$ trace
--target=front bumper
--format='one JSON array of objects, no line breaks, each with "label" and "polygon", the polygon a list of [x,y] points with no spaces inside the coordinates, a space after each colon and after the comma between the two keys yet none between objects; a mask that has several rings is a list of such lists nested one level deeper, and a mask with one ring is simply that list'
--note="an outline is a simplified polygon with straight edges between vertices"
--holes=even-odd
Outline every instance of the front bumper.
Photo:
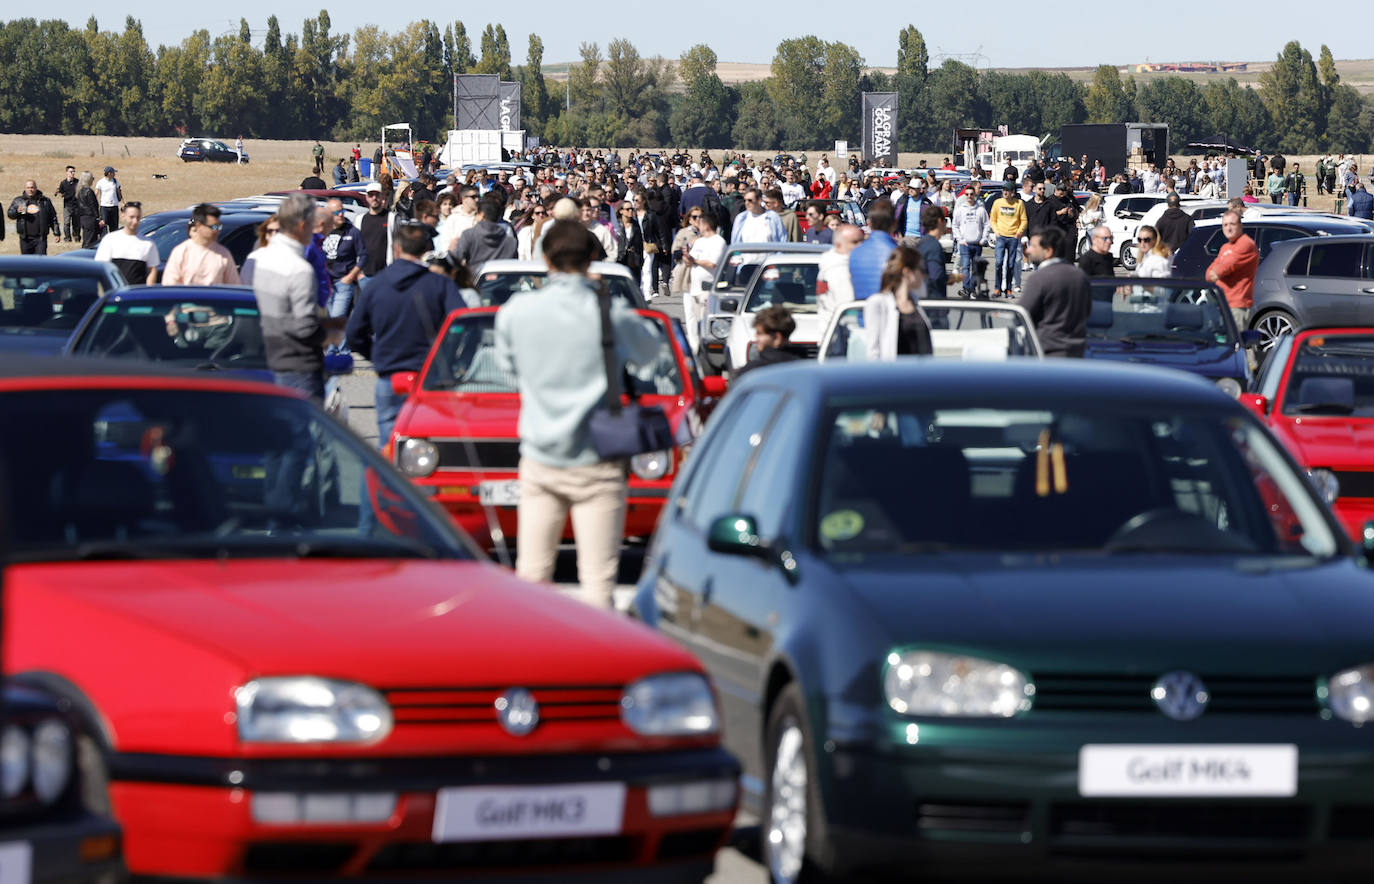
[{"label": "front bumper", "polygon": [[[732,826],[735,809],[657,817],[650,813],[647,795],[650,786],[738,777],[738,764],[723,749],[712,748],[650,753],[429,759],[314,760],[244,760],[122,755],[113,760],[111,794],[126,831],[126,855],[129,869],[138,875],[247,880],[358,878],[375,881],[437,876],[524,881],[701,881]],[[438,789],[463,786],[553,785],[597,782],[625,783],[626,793],[621,830],[611,836],[434,842],[433,827]],[[398,796],[391,817],[378,823],[262,823],[252,815],[254,793],[315,795],[388,792]]]},{"label": "front bumper", "polygon": [[75,816],[21,827],[0,829],[0,848],[25,843],[31,852],[31,881],[35,884],[86,884],[122,875],[124,866],[121,856],[121,835],[119,826],[111,819],[86,812]]},{"label": "front bumper", "polygon": [[[1195,877],[1204,862],[1209,879],[1308,881],[1317,878],[1367,877],[1369,849],[1374,848],[1374,752],[1357,729],[1338,721],[1277,722],[1273,719],[1231,717],[1189,724],[1186,737],[1174,723],[1155,725],[1137,718],[1092,726],[1087,722],[1055,731],[1018,729],[1014,722],[982,727],[920,722],[917,744],[831,741],[821,759],[829,837],[840,869],[894,870],[918,868],[930,875],[953,872],[964,878],[1006,879],[1010,866],[1021,876],[1093,881],[1174,874]],[[1078,754],[1083,743],[1296,743],[1299,748],[1298,794],[1284,799],[1083,798],[1078,790]]]}]

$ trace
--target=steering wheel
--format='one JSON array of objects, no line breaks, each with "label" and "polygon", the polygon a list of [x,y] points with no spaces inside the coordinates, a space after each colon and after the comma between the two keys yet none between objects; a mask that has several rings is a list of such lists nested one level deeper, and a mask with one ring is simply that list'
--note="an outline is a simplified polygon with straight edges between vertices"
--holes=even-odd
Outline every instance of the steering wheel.
[{"label": "steering wheel", "polygon": [[1176,551],[1253,553],[1258,550],[1248,538],[1218,528],[1210,521],[1200,515],[1189,513],[1172,506],[1163,506],[1144,511],[1130,518],[1118,527],[1105,542],[1104,549],[1110,551],[1123,548],[1148,550],[1157,549],[1162,552]]}]

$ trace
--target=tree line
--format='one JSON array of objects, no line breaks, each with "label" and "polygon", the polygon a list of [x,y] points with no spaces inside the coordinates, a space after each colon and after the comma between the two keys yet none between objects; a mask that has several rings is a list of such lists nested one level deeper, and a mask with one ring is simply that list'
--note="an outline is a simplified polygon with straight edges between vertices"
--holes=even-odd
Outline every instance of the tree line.
[{"label": "tree line", "polygon": [[281,139],[375,140],[383,124],[411,120],[418,137],[438,141],[451,122],[452,77],[481,72],[522,83],[522,127],[556,144],[818,149],[841,139],[858,143],[862,91],[899,92],[898,149],[905,151],[946,151],[955,127],[1008,125],[1008,131],[1044,135],[1069,122],[1169,122],[1173,145],[1216,134],[1268,150],[1294,153],[1367,151],[1374,126],[1374,100],[1341,81],[1329,49],[1322,45],[1318,61],[1296,41],[1287,44],[1254,90],[1226,77],[1200,84],[1182,76],[1153,77],[1140,83],[1103,64],[1085,84],[1060,73],[979,71],[952,58],[933,68],[924,39],[914,25],[900,30],[895,72],[871,71],[854,46],[809,35],[779,42],[766,80],[727,86],[716,73],[717,55],[703,43],[672,60],[643,56],[624,38],[583,43],[563,82],[545,76],[542,38],[530,33],[524,63],[516,66],[504,26],[488,24],[474,42],[463,22],[416,21],[393,33],[369,24],[338,34],[324,10],[303,22],[299,33],[284,33],[275,15],[256,33],[244,19],[236,32],[195,31],[176,46],[149,47],[138,20],[127,16],[122,31],[102,30],[93,16],[81,30],[56,20],[14,19],[0,26],[0,130],[18,133],[140,135],[203,134]]}]

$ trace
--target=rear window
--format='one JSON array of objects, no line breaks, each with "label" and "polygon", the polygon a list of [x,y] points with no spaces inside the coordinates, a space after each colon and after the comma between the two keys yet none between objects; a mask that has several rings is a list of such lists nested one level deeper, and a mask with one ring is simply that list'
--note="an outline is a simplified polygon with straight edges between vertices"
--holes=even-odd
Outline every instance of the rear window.
[{"label": "rear window", "polygon": [[778,264],[765,265],[743,311],[753,313],[770,306],[784,306],[795,312],[815,312],[817,293],[818,264]]},{"label": "rear window", "polygon": [[1358,278],[1361,274],[1363,243],[1332,243],[1312,246],[1308,276],[1343,278]]},{"label": "rear window", "polygon": [[[542,287],[547,277],[545,272],[493,272],[481,274],[477,287],[482,306],[501,306],[517,294],[536,290]],[[606,276],[609,293],[632,307],[642,306],[642,295],[631,280],[620,276]]]},{"label": "rear window", "polygon": [[104,278],[94,273],[88,276],[41,274],[0,275],[0,328],[63,332],[68,332],[75,328],[79,321],[105,290]]}]

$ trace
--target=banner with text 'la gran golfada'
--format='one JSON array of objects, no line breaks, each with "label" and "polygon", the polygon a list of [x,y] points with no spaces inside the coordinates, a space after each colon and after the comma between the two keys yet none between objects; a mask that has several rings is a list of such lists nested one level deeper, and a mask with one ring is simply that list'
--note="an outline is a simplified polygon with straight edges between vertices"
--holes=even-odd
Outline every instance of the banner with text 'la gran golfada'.
[{"label": "banner with text 'la gran golfada'", "polygon": [[895,167],[897,160],[896,136],[897,122],[898,92],[864,92],[862,96],[863,120],[863,136],[862,141],[864,158],[877,167]]}]

